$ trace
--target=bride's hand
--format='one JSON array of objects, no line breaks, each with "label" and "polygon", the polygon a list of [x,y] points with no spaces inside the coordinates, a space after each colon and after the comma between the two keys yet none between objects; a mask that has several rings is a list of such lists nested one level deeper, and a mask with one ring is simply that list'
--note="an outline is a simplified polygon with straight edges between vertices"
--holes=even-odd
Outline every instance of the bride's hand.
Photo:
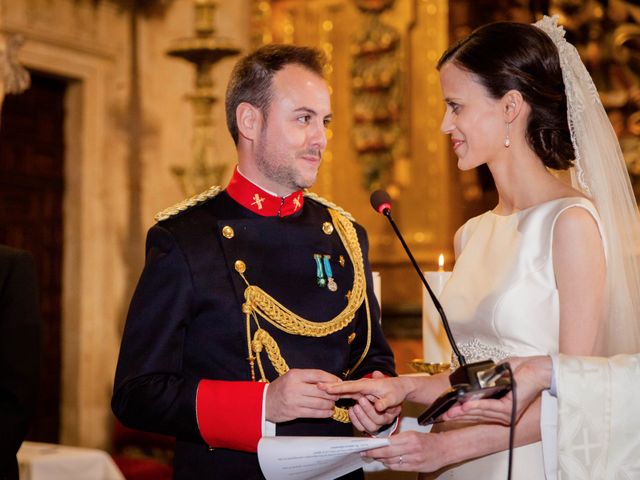
[{"label": "bride's hand", "polygon": [[318,386],[330,394],[338,395],[342,398],[351,398],[357,400],[363,396],[367,396],[373,403],[377,412],[384,412],[393,407],[399,406],[405,399],[408,394],[412,391],[412,383],[405,377],[387,377],[381,378],[362,379],[331,384],[321,384]]},{"label": "bride's hand", "polygon": [[[401,412],[401,407],[397,406],[389,408],[383,411],[376,410],[374,403],[378,398],[372,395],[363,395],[357,400],[356,404],[349,408],[349,416],[352,423],[357,430],[368,433],[371,435],[375,435],[379,432],[381,428],[392,425]],[[372,375],[372,379],[381,379],[386,377],[381,372],[375,371]]]},{"label": "bride's hand", "polygon": [[363,452],[362,456],[375,459],[381,462],[390,469],[399,471],[428,472],[436,471],[446,465],[447,459],[445,448],[442,441],[441,434],[427,433],[422,433],[414,431],[408,431],[390,437],[390,446],[379,448]]}]

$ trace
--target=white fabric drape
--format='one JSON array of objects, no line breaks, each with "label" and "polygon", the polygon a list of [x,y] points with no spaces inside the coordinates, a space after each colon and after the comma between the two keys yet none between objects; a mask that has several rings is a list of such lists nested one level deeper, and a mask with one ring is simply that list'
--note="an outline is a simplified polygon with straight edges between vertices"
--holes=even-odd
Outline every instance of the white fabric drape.
[{"label": "white fabric drape", "polygon": [[611,358],[575,357],[560,355],[558,365],[559,428],[558,433],[559,455],[559,480],[616,480],[640,478],[640,354],[632,355],[619,355]]}]

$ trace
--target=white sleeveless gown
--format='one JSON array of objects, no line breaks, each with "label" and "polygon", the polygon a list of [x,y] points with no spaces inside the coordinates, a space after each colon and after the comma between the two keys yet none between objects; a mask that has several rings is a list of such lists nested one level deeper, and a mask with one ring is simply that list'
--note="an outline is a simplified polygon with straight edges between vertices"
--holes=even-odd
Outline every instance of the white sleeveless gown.
[{"label": "white sleeveless gown", "polygon": [[[590,212],[599,224],[598,212],[590,201],[579,197],[552,200],[506,216],[500,216],[490,211],[468,221],[461,232],[461,249],[451,276],[444,288],[440,298],[459,348],[469,363],[490,358],[496,361],[515,355],[520,356],[557,354],[559,349],[559,301],[553,266],[552,249],[553,229],[558,216],[567,209],[573,207],[583,208]],[[475,480],[507,478],[508,452],[498,452],[463,464],[441,473],[437,479]],[[555,459],[547,458],[549,474],[545,477],[542,441],[514,449],[513,480],[531,480],[555,478]],[[545,446],[545,456],[557,456],[555,445],[557,414],[555,400],[548,395],[543,401],[541,424]]]}]

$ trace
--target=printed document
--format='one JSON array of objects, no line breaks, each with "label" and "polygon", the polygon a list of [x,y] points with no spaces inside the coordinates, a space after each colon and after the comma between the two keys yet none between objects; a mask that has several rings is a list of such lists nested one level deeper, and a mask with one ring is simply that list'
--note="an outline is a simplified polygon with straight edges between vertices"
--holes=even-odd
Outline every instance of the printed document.
[{"label": "printed document", "polygon": [[389,438],[341,437],[298,437],[277,436],[273,437],[263,437],[260,441],[258,447],[258,457],[261,469],[267,480],[331,480],[362,467],[373,460],[360,457],[360,452],[389,445]]}]

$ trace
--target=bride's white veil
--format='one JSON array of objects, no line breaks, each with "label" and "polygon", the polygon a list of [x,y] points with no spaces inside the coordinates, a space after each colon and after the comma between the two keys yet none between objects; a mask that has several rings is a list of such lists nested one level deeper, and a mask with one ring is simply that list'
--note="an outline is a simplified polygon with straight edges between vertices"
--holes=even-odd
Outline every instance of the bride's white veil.
[{"label": "bride's white veil", "polygon": [[574,170],[572,174],[573,186],[591,198],[601,218],[607,261],[607,298],[600,342],[602,354],[631,353],[640,353],[640,270],[638,262],[640,255],[640,217],[620,146],[591,77],[583,64],[575,47],[566,41],[564,28],[557,25],[557,15],[552,18],[546,16],[534,24],[552,39],[558,50],[567,100],[569,126],[576,157]]}]

